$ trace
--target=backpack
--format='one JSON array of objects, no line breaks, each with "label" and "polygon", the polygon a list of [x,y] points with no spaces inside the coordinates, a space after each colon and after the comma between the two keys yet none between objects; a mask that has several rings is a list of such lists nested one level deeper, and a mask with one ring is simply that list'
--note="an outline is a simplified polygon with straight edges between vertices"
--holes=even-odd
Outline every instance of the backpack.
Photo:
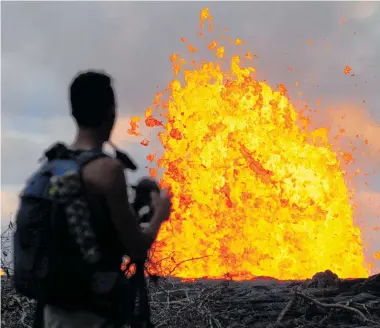
[{"label": "backpack", "polygon": [[[45,302],[59,298],[66,297],[68,301],[85,298],[83,285],[88,283],[88,274],[99,259],[101,254],[97,248],[95,236],[92,231],[89,222],[89,215],[86,209],[87,204],[84,198],[81,173],[85,165],[98,158],[108,156],[100,150],[96,149],[82,152],[78,154],[70,150],[64,144],[58,143],[45,152],[46,161],[31,177],[27,182],[20,196],[20,203],[16,218],[16,230],[14,234],[14,284],[17,292],[32,299]],[[83,216],[80,228],[77,227],[72,215],[75,211]],[[74,251],[70,254],[66,254],[70,249]],[[68,231],[60,237],[64,230]],[[62,249],[62,242],[66,243]]]}]

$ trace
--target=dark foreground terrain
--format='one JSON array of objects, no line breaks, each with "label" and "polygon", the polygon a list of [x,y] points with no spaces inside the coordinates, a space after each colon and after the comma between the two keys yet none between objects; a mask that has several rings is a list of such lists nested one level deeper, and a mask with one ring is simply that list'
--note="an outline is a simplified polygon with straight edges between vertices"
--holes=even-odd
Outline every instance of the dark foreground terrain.
[{"label": "dark foreground terrain", "polygon": [[[150,283],[151,299],[154,321],[157,327],[201,328],[205,327],[216,328],[237,328],[241,327],[264,328],[284,327],[293,328],[299,327],[322,328],[336,327],[349,328],[380,327],[380,274],[367,279],[340,280],[337,276],[328,271],[315,275],[311,280],[295,282],[282,282],[272,279],[259,279],[248,282],[218,281],[210,281],[204,280],[182,283],[174,279],[161,279],[157,286]],[[1,313],[2,327],[10,328],[19,327],[31,327],[34,308],[34,302],[15,294],[9,279],[4,278],[1,285],[2,296]]]}]

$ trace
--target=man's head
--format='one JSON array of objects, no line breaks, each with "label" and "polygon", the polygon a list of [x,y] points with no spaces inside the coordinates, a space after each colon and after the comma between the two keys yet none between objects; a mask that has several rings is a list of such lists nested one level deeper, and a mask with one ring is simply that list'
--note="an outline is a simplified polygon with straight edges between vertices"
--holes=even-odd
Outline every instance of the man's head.
[{"label": "man's head", "polygon": [[112,81],[111,77],[103,73],[91,71],[80,73],[76,76],[70,86],[70,97],[72,112],[72,114],[80,129],[94,130],[104,142],[109,139],[115,121],[116,109],[115,97],[112,85]]}]

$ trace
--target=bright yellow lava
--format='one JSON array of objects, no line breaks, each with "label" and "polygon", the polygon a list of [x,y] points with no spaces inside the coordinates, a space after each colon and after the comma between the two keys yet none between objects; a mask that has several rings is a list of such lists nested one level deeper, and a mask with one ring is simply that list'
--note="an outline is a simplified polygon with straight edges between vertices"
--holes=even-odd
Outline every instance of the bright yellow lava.
[{"label": "bright yellow lava", "polygon": [[[303,128],[307,123],[295,110],[284,95],[284,90],[275,91],[266,83],[256,81],[253,76],[254,68],[241,68],[242,57],[236,56],[229,58],[229,71],[223,71],[219,63],[225,62],[224,51],[217,41],[209,41],[209,48],[218,58],[213,62],[189,65],[178,54],[171,57],[175,74],[183,73],[183,78],[175,77],[165,94],[167,101],[159,94],[154,102],[156,106],[147,110],[145,120],[147,127],[161,126],[160,138],[164,151],[162,158],[147,157],[159,167],[165,169],[161,183],[171,187],[174,195],[171,220],[163,226],[153,251],[152,260],[157,263],[153,271],[183,278],[214,278],[251,279],[257,276],[269,276],[281,279],[308,279],[317,272],[329,269],[342,278],[368,276],[368,270],[365,266],[360,231],[353,223],[353,211],[349,201],[350,197],[339,161],[327,139],[327,129],[320,129],[310,132]],[[201,13],[201,24],[212,19],[206,7]],[[166,115],[161,123],[160,113]],[[191,53],[196,50],[189,45]],[[235,45],[242,43],[238,38]]]}]

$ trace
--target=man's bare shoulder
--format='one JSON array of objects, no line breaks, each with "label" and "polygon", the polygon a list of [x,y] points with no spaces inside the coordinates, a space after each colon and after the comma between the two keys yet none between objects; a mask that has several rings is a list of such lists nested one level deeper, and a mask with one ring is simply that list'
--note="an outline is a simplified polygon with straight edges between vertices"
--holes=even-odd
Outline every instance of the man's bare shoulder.
[{"label": "man's bare shoulder", "polygon": [[90,162],[83,170],[83,179],[86,184],[97,186],[101,188],[107,188],[120,181],[120,183],[125,183],[124,176],[124,172],[122,163],[118,160],[110,157],[103,157]]}]

